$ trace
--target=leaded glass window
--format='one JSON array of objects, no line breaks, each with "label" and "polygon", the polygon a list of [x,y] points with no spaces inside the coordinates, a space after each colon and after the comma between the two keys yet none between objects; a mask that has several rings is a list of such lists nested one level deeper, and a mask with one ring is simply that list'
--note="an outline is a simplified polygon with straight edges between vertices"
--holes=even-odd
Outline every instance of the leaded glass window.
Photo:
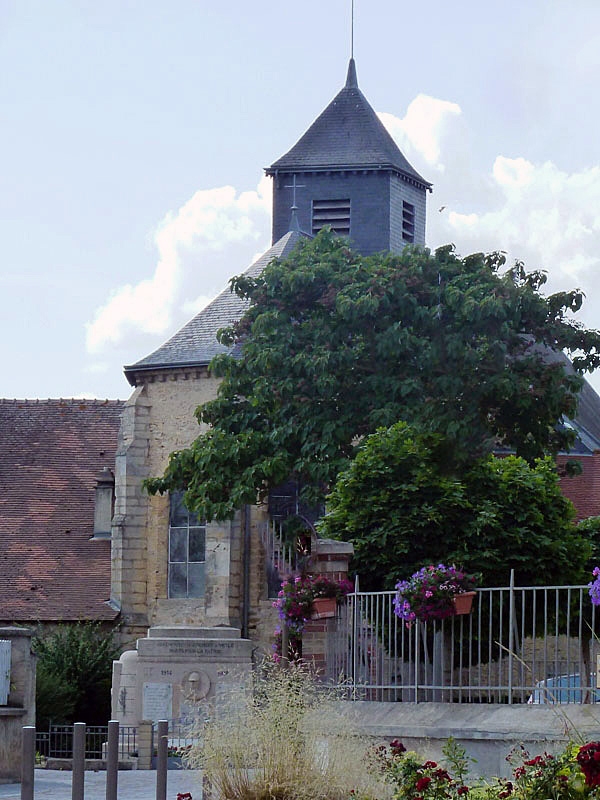
[{"label": "leaded glass window", "polygon": [[174,492],[170,496],[169,542],[168,565],[168,598],[203,598],[205,591],[206,526],[204,521],[200,521],[195,513],[188,511],[184,503],[183,492]]}]

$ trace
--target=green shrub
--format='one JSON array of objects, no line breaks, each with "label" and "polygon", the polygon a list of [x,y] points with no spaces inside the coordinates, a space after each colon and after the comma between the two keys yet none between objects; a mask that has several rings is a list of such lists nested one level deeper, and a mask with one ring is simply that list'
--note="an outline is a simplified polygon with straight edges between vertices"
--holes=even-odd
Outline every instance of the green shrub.
[{"label": "green shrub", "polygon": [[80,622],[62,625],[50,631],[40,630],[34,640],[34,647],[37,657],[36,698],[37,725],[46,725],[49,721],[66,723],[81,721],[91,725],[106,724],[110,716],[110,694],[113,660],[119,657],[119,648],[115,640],[115,629],[105,629],[99,623]]}]

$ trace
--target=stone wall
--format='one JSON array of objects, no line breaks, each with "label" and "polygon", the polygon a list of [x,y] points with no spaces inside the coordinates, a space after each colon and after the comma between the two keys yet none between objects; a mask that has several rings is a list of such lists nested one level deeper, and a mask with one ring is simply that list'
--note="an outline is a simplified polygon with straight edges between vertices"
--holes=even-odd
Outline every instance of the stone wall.
[{"label": "stone wall", "polygon": [[10,690],[7,706],[0,706],[0,783],[19,781],[21,774],[21,753],[22,727],[35,725],[35,658],[31,650],[32,631],[26,628],[2,627],[0,631],[0,639],[11,641],[11,665]]},{"label": "stone wall", "polygon": [[[167,572],[169,496],[149,497],[142,487],[144,478],[161,475],[167,465],[170,453],[187,446],[202,432],[194,415],[197,406],[215,396],[218,382],[209,376],[206,370],[174,370],[170,372],[148,377],[148,383],[136,388],[125,406],[116,458],[115,493],[115,511],[112,534],[112,600],[121,610],[124,638],[129,640],[145,633],[149,625],[172,622],[203,624],[206,615],[205,598],[189,600],[171,600],[167,598]],[[214,624],[228,624],[228,596],[229,544],[232,526],[210,525],[207,531],[207,569],[212,577],[206,592],[213,598],[220,597],[219,608],[213,612]]]},{"label": "stone wall", "polygon": [[[266,598],[265,557],[261,532],[268,518],[263,507],[248,507],[248,538],[246,534],[246,509],[242,509],[232,521],[224,523],[209,522],[206,527],[206,589],[204,598],[168,599],[168,556],[169,496],[148,496],[142,488],[144,478],[163,474],[171,452],[188,447],[201,432],[194,413],[198,406],[216,396],[218,382],[203,369],[170,371],[148,376],[144,385],[138,386],[125,406],[116,460],[115,511],[112,534],[112,600],[121,610],[123,642],[132,642],[154,625],[229,625],[246,628],[245,633],[255,637],[261,624],[261,602]],[[249,611],[243,620],[246,548],[250,566],[247,572]]]}]

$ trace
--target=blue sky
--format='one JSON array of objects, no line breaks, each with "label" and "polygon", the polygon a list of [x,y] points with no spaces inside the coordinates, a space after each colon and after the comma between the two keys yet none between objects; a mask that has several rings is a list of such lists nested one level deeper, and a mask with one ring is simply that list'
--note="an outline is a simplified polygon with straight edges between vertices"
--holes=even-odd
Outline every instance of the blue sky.
[{"label": "blue sky", "polygon": [[[349,51],[349,0],[306,0],[302,2],[183,0],[0,0],[0,324],[4,364],[1,397],[127,397],[130,392],[121,368],[153,351],[270,244],[269,186],[261,170],[289,149],[344,83]],[[453,240],[461,253],[500,248],[549,274],[549,291],[580,285],[588,297],[582,317],[589,326],[600,327],[600,92],[600,4],[595,0],[507,0],[503,4],[466,0],[412,4],[389,0],[356,0],[355,51],[360,86],[415,168],[435,186],[429,201],[428,244],[433,247]]]}]

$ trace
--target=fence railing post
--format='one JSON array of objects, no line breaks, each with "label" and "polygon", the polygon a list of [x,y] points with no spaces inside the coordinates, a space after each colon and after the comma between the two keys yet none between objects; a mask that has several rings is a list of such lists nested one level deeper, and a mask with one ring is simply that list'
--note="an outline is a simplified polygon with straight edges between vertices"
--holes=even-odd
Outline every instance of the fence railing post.
[{"label": "fence railing post", "polygon": [[86,724],[81,722],[73,724],[72,775],[72,800],[84,800],[85,751],[86,739]]},{"label": "fence railing post", "polygon": [[513,666],[514,644],[514,635],[513,622],[515,610],[514,605],[515,571],[511,568],[510,575],[509,598],[509,624],[508,659],[508,704],[511,705],[513,701]]},{"label": "fence railing post", "polygon": [[157,764],[156,787],[156,800],[166,800],[168,755],[168,721],[164,720],[158,721],[157,750]]},{"label": "fence railing post", "polygon": [[119,754],[118,750],[119,740],[119,722],[115,720],[111,720],[108,724],[108,736],[106,774],[106,800],[117,800],[118,776],[118,762]]},{"label": "fence railing post", "polygon": [[359,669],[358,665],[359,659],[359,644],[358,640],[359,616],[359,590],[360,592],[358,573],[355,577],[354,593],[352,609],[352,654],[351,652],[352,661],[353,698],[356,699],[356,689],[359,678]]},{"label": "fence railing post", "polygon": [[33,800],[34,796],[35,753],[35,736],[36,730],[34,726],[24,726],[22,730],[21,775],[21,800]]}]

